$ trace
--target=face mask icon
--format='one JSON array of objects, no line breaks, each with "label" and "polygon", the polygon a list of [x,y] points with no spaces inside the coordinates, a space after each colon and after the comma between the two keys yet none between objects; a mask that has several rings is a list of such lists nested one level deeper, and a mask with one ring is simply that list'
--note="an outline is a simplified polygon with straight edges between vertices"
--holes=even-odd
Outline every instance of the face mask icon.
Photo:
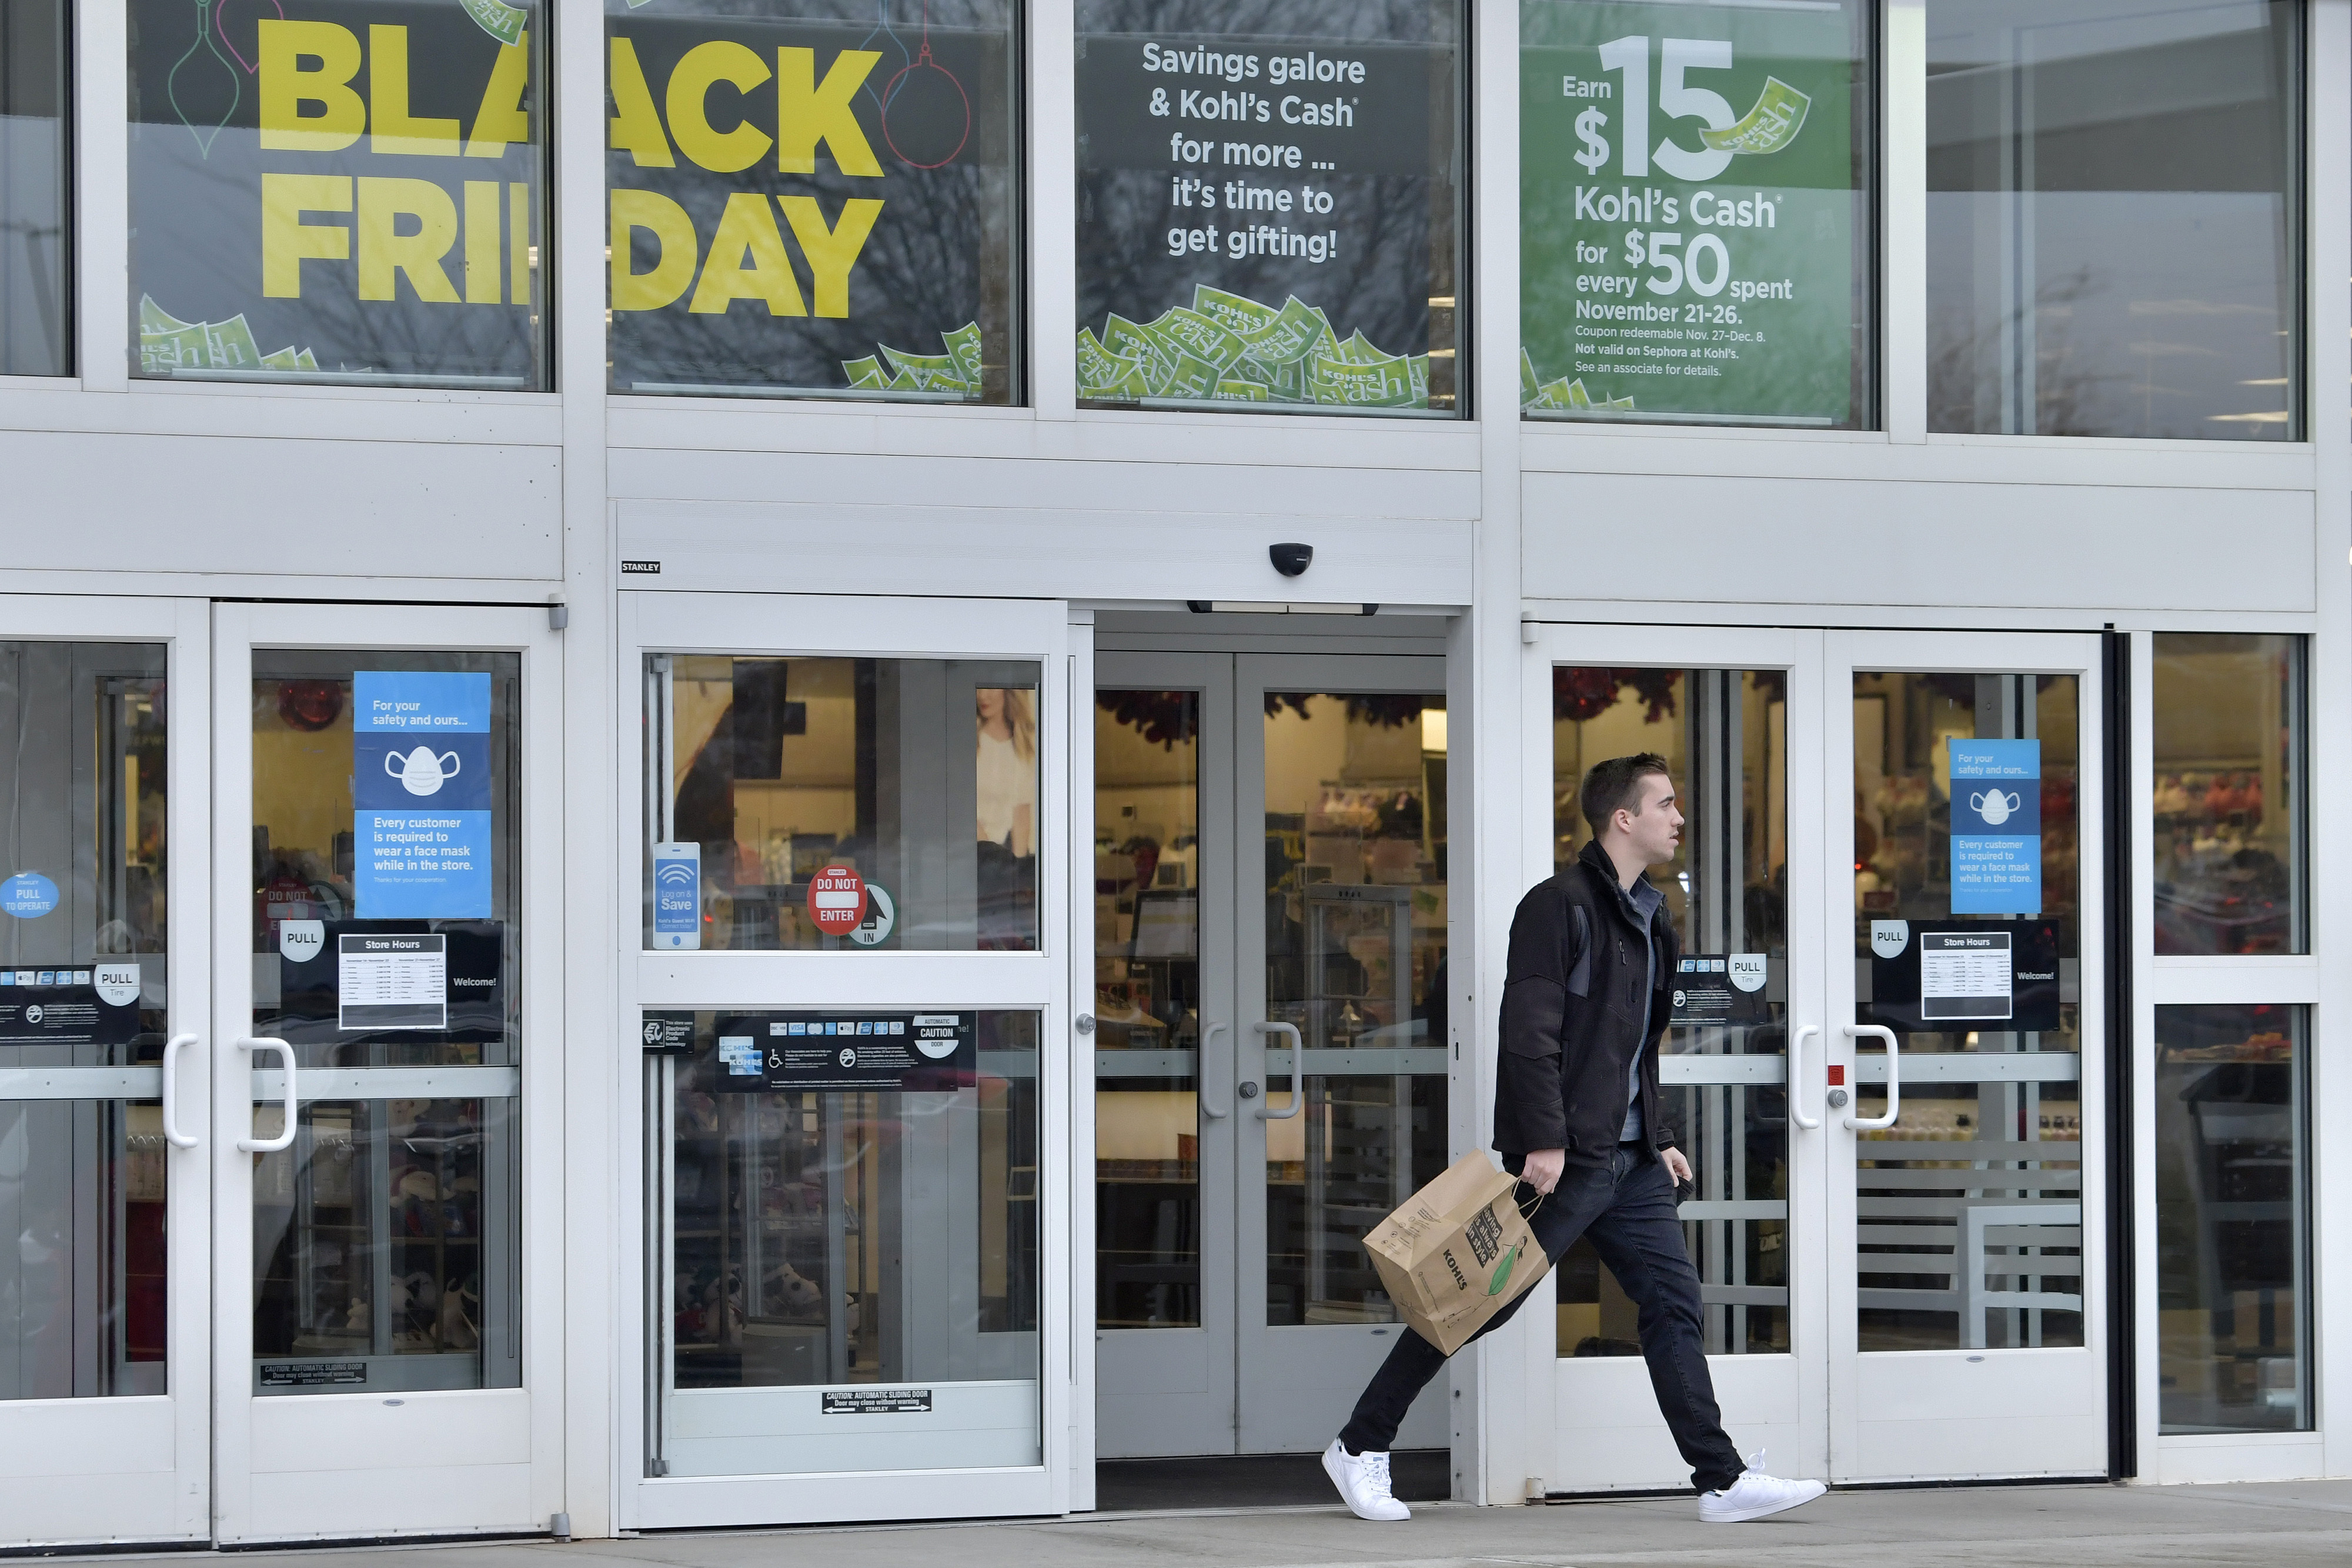
[{"label": "face mask icon", "polygon": [[421,745],[405,756],[394,751],[385,756],[384,766],[387,774],[398,779],[410,794],[421,797],[434,795],[446,780],[457,776],[461,761],[454,751],[442,754],[437,758],[429,747]]},{"label": "face mask icon", "polygon": [[1996,789],[1971,795],[1969,803],[1989,825],[2000,825],[2021,803],[2021,796],[2013,792],[2005,794]]}]

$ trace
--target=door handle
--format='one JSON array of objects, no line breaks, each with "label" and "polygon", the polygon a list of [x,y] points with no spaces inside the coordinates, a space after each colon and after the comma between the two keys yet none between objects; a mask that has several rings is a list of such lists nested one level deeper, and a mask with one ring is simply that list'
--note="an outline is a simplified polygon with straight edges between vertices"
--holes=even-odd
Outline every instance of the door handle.
[{"label": "door handle", "polygon": [[1810,1116],[1801,1111],[1801,1065],[1803,1058],[1803,1044],[1807,1035],[1820,1035],[1820,1027],[1809,1024],[1800,1027],[1792,1040],[1788,1066],[1789,1074],[1787,1102],[1789,1116],[1800,1129],[1810,1131],[1820,1130],[1823,1124],[1822,1118]]},{"label": "door handle", "polygon": [[1196,1067],[1199,1103],[1202,1113],[1210,1119],[1223,1119],[1230,1114],[1230,1107],[1220,1110],[1210,1103],[1208,1092],[1210,1079],[1208,1044],[1217,1034],[1225,1030],[1228,1025],[1221,1022],[1209,1025],[1202,1034],[1200,1051]]},{"label": "door handle", "polygon": [[199,1037],[192,1032],[172,1036],[164,1045],[162,1056],[162,1107],[163,1130],[168,1142],[173,1146],[184,1149],[198,1146],[199,1137],[179,1131],[174,1113],[176,1096],[176,1060],[181,1048],[196,1044]]},{"label": "door handle", "polygon": [[1276,1022],[1262,1022],[1252,1025],[1253,1031],[1262,1036],[1274,1033],[1283,1033],[1288,1036],[1292,1056],[1290,1102],[1287,1109],[1276,1113],[1261,1106],[1255,1113],[1262,1120],[1290,1119],[1298,1115],[1304,1107],[1300,1092],[1303,1049],[1299,1030],[1293,1024]]},{"label": "door handle", "polygon": [[283,1112],[284,1124],[279,1136],[270,1140],[257,1140],[249,1135],[237,1140],[239,1151],[267,1153],[285,1150],[293,1143],[297,1128],[298,1092],[296,1059],[290,1046],[280,1038],[242,1038],[235,1043],[239,1051],[274,1051],[279,1054],[284,1071]]},{"label": "door handle", "polygon": [[1896,1039],[1893,1031],[1885,1026],[1850,1025],[1843,1025],[1844,1035],[1856,1040],[1866,1035],[1878,1037],[1885,1044],[1887,1068],[1886,1109],[1882,1116],[1864,1118],[1849,1112],[1843,1118],[1843,1126],[1853,1130],[1878,1130],[1893,1127],[1899,1113],[1899,1055]]}]

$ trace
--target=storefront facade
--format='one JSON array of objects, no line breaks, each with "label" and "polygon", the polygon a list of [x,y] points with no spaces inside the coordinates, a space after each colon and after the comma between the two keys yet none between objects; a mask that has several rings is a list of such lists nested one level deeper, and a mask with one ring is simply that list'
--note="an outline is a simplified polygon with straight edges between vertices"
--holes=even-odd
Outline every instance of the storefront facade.
[{"label": "storefront facade", "polygon": [[[2352,1474],[2352,1276],[2326,1221],[2352,1194],[2320,1131],[2351,1112],[2338,948],[2352,852],[2318,807],[2351,764],[2352,443],[2352,11],[2342,5],[1526,0],[1236,12],[1193,1],[898,8],[684,0],[284,0],[283,5],[0,2],[0,717],[9,855],[0,883],[0,1201],[19,1240],[0,1277],[0,1545],[624,1531],[1092,1510],[1097,1458],[1319,1450],[1401,1325],[1357,1238],[1487,1132],[1505,947],[1517,899],[1582,846],[1575,782],[1604,756],[1665,755],[1691,825],[1664,885],[1691,958],[1661,1070],[1698,1183],[1682,1206],[1727,1421],[1743,1448],[1847,1484],[2101,1475],[2156,1483]],[[1676,1486],[1622,1291],[1581,1249],[1412,1413],[1399,1446],[1449,1450],[1463,1500]]]}]

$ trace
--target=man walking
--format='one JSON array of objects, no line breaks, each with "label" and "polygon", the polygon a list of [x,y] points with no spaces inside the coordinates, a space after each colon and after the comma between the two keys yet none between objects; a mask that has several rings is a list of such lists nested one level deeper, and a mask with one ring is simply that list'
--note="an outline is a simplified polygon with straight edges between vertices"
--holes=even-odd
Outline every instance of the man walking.
[{"label": "man walking", "polygon": [[[1639,1309],[1638,1333],[1657,1401],[1683,1457],[1691,1466],[1702,1521],[1738,1522],[1776,1514],[1822,1495],[1822,1482],[1780,1480],[1762,1472],[1762,1455],[1745,1467],[1722,1426],[1703,1348],[1700,1286],[1676,1218],[1675,1187],[1692,1174],[1660,1112],[1655,1045],[1664,1030],[1679,944],[1660,894],[1643,873],[1675,858],[1683,822],[1664,759],[1649,753],[1601,761],[1583,779],[1579,804],[1595,836],[1571,868],[1530,890],[1514,915],[1502,1006],[1494,1143],[1513,1175],[1537,1240],[1553,1264],[1583,1235]],[[1388,1451],[1412,1402],[1446,1358],[1418,1333],[1402,1334],[1322,1462],[1350,1509],[1363,1520],[1403,1521],[1410,1511],[1391,1494]],[[1506,1322],[1528,1297],[1523,1293],[1479,1332]]]}]

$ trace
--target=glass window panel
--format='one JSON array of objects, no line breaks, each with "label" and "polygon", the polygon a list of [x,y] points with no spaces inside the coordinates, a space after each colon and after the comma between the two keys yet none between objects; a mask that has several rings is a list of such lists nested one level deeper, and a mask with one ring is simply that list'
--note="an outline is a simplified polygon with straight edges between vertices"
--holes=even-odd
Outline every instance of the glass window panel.
[{"label": "glass window panel", "polygon": [[[1864,1352],[2074,1346],[2084,1344],[2080,1074],[2079,681],[2070,674],[1856,674],[1853,676],[1855,1021],[1895,1030],[1905,1064],[1896,1125],[1856,1134],[1858,1339]],[[1941,966],[1931,985],[1925,953],[1968,937],[1991,940],[2005,954],[2009,995],[1954,995]],[[1874,1044],[1857,1052],[1855,1108],[1864,1117],[1885,1113],[1885,1065]],[[2038,856],[2039,889],[1990,882],[1985,855]],[[2038,812],[2039,833],[1984,847],[1989,827],[2025,823]],[[2009,785],[1989,782],[1981,758],[1996,757]],[[2022,749],[1969,751],[1982,740]]]},{"label": "glass window panel", "polygon": [[[0,746],[12,761],[0,774],[0,816],[7,860],[0,890],[0,1400],[164,1394],[166,1390],[166,1146],[156,1103],[168,987],[165,649],[160,644],[0,642]],[[122,1069],[137,1069],[152,1087],[140,1098],[107,1098],[98,1081],[120,1087]],[[33,1097],[73,1092],[79,1069],[93,1070],[89,1097]],[[14,1079],[21,1070],[41,1070],[39,1087]]]},{"label": "glass window panel", "polygon": [[1457,0],[1284,0],[1269,5],[1219,0],[1079,0],[1077,14],[1079,399],[1105,404],[1459,416],[1464,179],[1462,9]]},{"label": "glass window panel", "polygon": [[1201,1323],[1200,1019],[1200,695],[1199,692],[1103,690],[1096,697],[1096,790],[1097,1306],[1098,1328],[1196,1327]]},{"label": "glass window panel", "polygon": [[2306,953],[2304,749],[2305,640],[2294,635],[2247,633],[2157,633],[2153,649],[2155,951],[2160,955]]},{"label": "glass window panel", "polygon": [[[669,1298],[667,1401],[696,1391],[903,1384],[946,1385],[881,1433],[849,1432],[803,1406],[730,1406],[775,1416],[765,1432],[730,1416],[719,1439],[668,1403],[656,1443],[670,1476],[1038,1463],[1038,1015],[1024,1010],[885,1015],[849,1011],[647,1013],[648,1038],[666,1036],[670,1134],[647,1183],[668,1212],[668,1256],[653,1260]],[[930,1027],[915,1053],[904,1042]]]},{"label": "glass window panel", "polygon": [[1947,432],[2282,441],[2301,439],[2302,7],[2281,0],[1934,0],[1927,5],[1929,428]]},{"label": "glass window panel", "polygon": [[2161,1006],[2156,1009],[2155,1128],[2161,1429],[2167,1433],[2312,1429],[2312,1404],[2307,1100],[2308,1011],[2300,1006]]},{"label": "glass window panel", "polygon": [[[394,1098],[305,1102],[298,1107],[296,1140],[288,1150],[254,1155],[255,1394],[265,1396],[520,1386],[519,1116],[512,1069],[403,1075],[418,1093]],[[446,1097],[436,1092],[486,1071],[505,1079],[510,1092],[492,1099]],[[255,1138],[271,1140],[285,1128],[282,1107],[258,1103],[254,1106]]]},{"label": "glass window panel", "polygon": [[[255,649],[252,686],[253,1035],[287,1040],[299,1062],[296,1136],[289,1150],[255,1156],[255,1385],[259,1396],[520,1385],[520,657],[509,653]],[[283,1133],[281,1062],[257,1052],[249,1077],[257,1140]]]},{"label": "glass window panel", "polygon": [[[1695,1172],[1696,1191],[1681,1207],[1686,1244],[1700,1270],[1706,1343],[1710,1354],[1785,1353],[1789,1348],[1787,1106],[1785,1083],[1706,1081],[1745,1074],[1706,1058],[1787,1053],[1787,841],[1786,679],[1784,673],[1559,666],[1553,670],[1553,810],[1556,870],[1566,872],[1593,836],[1578,806],[1583,776],[1601,760],[1649,750],[1665,758],[1687,825],[1675,861],[1648,873],[1664,896],[1690,964],[1723,965],[1689,973],[1684,1006],[1661,1040],[1662,1108]],[[1559,1356],[1638,1355],[1634,1306],[1588,1242],[1580,1239],[1559,1262],[1556,1343]],[[1759,991],[1744,993],[1729,984],[1731,954],[1761,956],[1765,977]]]},{"label": "glass window panel", "polygon": [[[646,657],[647,746],[645,940],[648,946],[738,950],[1032,950],[1037,946],[1038,718],[1036,663],[660,654]],[[699,860],[699,932],[680,942],[656,928],[655,846],[669,844]]]},{"label": "glass window panel", "polygon": [[1873,8],[1858,0],[1784,5],[1520,0],[1522,413],[1535,418],[1867,428],[1874,420]]},{"label": "glass window panel", "polygon": [[530,389],[546,385],[543,109],[545,27],[539,0],[298,0],[235,9],[205,0],[129,0],[130,311],[137,345],[133,373],[154,377]]},{"label": "glass window panel", "polygon": [[1011,403],[1021,398],[1016,104],[1018,52],[1012,0],[943,0],[896,10],[858,0],[694,0],[646,11],[642,0],[606,0],[610,92],[610,382],[617,392],[812,395],[918,402]]},{"label": "glass window panel", "polygon": [[1447,1166],[1446,762],[1444,698],[1415,694],[1266,694],[1265,698],[1265,1016],[1298,1028],[1306,1060],[1271,1036],[1265,1057],[1269,1112],[1304,1102],[1296,1116],[1266,1121],[1267,1320],[1270,1325],[1397,1322],[1396,1312],[1360,1244],[1363,1235]]},{"label": "glass window panel", "polygon": [[68,188],[66,127],[68,59],[65,0],[0,0],[0,374],[62,376],[71,370],[68,307],[70,258],[65,210]]}]

